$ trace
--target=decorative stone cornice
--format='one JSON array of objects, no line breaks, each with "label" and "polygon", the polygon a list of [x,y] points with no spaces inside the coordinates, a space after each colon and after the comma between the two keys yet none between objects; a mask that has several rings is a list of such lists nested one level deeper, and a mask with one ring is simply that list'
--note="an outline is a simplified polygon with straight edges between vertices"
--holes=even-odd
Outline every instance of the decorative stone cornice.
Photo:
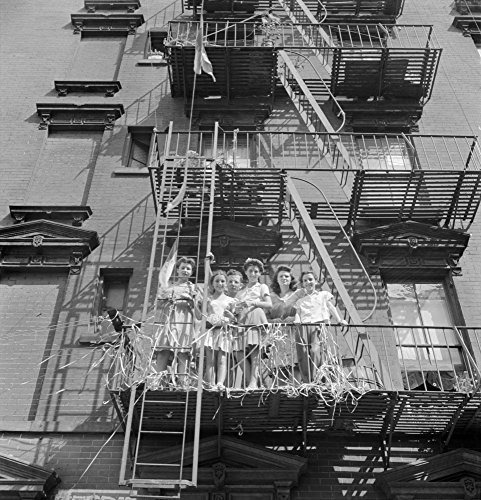
[{"label": "decorative stone cornice", "polygon": [[135,34],[138,27],[142,25],[145,21],[142,14],[129,13],[125,14],[110,14],[88,13],[83,13],[79,14],[71,14],[71,22],[74,28],[73,33],[78,34],[82,32],[116,33],[120,33]]},{"label": "decorative stone cornice", "polygon": [[354,231],[352,241],[357,250],[366,257],[371,267],[387,266],[428,267],[449,267],[454,271],[459,272],[458,264],[461,257],[468,244],[470,235],[464,232],[421,223],[413,221],[406,221],[368,229]]},{"label": "decorative stone cornice", "polygon": [[42,119],[38,129],[45,130],[50,126],[54,126],[60,128],[74,128],[95,129],[104,128],[108,130],[113,129],[114,123],[118,118],[124,114],[124,108],[122,104],[93,104],[45,103],[37,103],[37,114]]},{"label": "decorative stone cornice", "polygon": [[464,499],[468,500],[479,498],[481,491],[481,453],[461,448],[449,452],[413,462],[408,465],[397,467],[379,474],[376,480],[376,485],[384,494],[388,500],[397,500],[412,499],[418,500],[438,498],[458,500]]},{"label": "decorative stone cornice", "polygon": [[10,497],[14,492],[19,492],[19,498],[47,498],[49,495],[60,482],[60,478],[55,471],[44,468],[37,465],[25,463],[0,454],[0,497],[4,499],[4,496]]},{"label": "decorative stone cornice", "polygon": [[57,222],[42,219],[28,222],[21,222],[12,226],[0,228],[0,268],[69,268],[72,273],[77,274],[80,270],[83,259],[91,253],[99,244],[99,239],[96,232]]},{"label": "decorative stone cornice", "polygon": [[138,9],[141,5],[139,0],[84,0],[84,6],[86,10],[90,13],[94,13],[96,9],[107,10],[115,10],[113,9],[125,10],[130,13]]},{"label": "decorative stone cornice", "polygon": [[112,97],[122,88],[120,82],[118,81],[72,80],[55,80],[54,85],[59,97],[64,97],[70,92],[75,92],[104,93],[106,97]]},{"label": "decorative stone cornice", "polygon": [[79,226],[92,215],[92,209],[88,206],[54,206],[36,205],[32,206],[14,205],[10,205],[10,214],[16,223],[26,222],[35,220],[44,219],[54,220],[58,222],[70,221],[73,226]]}]

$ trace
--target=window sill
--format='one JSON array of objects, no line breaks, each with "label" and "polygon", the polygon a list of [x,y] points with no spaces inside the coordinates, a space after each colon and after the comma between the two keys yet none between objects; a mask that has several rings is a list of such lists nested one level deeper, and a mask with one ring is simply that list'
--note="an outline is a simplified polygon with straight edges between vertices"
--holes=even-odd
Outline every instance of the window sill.
[{"label": "window sill", "polygon": [[138,61],[137,60],[137,65],[142,66],[167,66],[168,62],[164,59],[150,59],[146,58],[148,59],[142,59]]},{"label": "window sill", "polygon": [[99,334],[94,334],[80,335],[77,340],[78,344],[85,346],[89,346],[100,345],[117,341],[118,339],[118,334],[109,335],[105,335],[101,336],[99,332]]},{"label": "window sill", "polygon": [[142,177],[149,176],[149,169],[147,168],[136,169],[127,167],[122,167],[124,168],[118,168],[114,170],[113,174],[116,176],[138,176]]}]

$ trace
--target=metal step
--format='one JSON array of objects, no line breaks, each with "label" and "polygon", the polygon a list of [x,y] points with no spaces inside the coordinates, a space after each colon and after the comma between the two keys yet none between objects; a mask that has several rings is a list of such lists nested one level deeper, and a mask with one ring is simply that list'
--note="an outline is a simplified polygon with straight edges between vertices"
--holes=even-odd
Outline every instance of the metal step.
[{"label": "metal step", "polygon": [[161,488],[166,489],[183,488],[191,486],[197,486],[194,482],[187,480],[179,480],[145,479],[129,479],[126,483],[127,485],[138,488]]},{"label": "metal step", "polygon": [[167,499],[180,499],[181,495],[179,491],[171,495],[161,494],[142,494],[132,493],[132,491],[129,495],[130,498],[136,498],[143,499],[141,498],[149,499],[162,500]]}]

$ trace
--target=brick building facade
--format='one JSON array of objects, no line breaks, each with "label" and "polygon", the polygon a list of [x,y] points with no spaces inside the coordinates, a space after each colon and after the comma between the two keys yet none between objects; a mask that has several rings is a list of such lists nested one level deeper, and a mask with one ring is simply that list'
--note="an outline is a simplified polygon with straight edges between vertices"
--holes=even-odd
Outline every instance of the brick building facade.
[{"label": "brick building facade", "polygon": [[[98,2],[74,0],[5,0],[2,5],[1,52],[2,111],[0,161],[2,177],[0,193],[0,308],[2,348],[0,356],[0,498],[32,498],[43,489],[49,497],[65,500],[127,498],[132,489],[118,483],[122,463],[132,466],[124,445],[124,431],[105,383],[110,363],[93,320],[104,312],[102,296],[112,297],[128,325],[141,321],[156,218],[149,168],[153,129],[159,132],[157,141],[164,141],[171,121],[175,132],[188,130],[189,120],[182,97],[171,97],[171,85],[180,67],[151,56],[156,34],[169,31],[168,21],[193,18],[192,4],[155,0]],[[181,496],[192,499],[251,499],[424,498],[437,487],[445,487],[437,498],[478,498],[481,490],[481,399],[479,387],[481,360],[481,215],[476,210],[480,197],[481,152],[475,138],[481,126],[481,61],[474,42],[479,39],[479,11],[471,0],[468,15],[461,15],[448,0],[406,0],[397,19],[364,18],[348,22],[432,26],[440,61],[432,75],[432,95],[415,103],[417,118],[400,125],[411,102],[394,100],[396,111],[379,112],[366,127],[363,107],[390,100],[336,95],[347,116],[343,140],[357,167],[347,169],[347,189],[341,187],[326,158],[309,164],[319,151],[310,137],[304,153],[279,147],[270,157],[274,166],[319,185],[344,222],[373,283],[375,293],[332,215],[311,218],[359,316],[366,319],[368,344],[376,349],[387,380],[361,398],[358,409],[350,402],[314,409],[311,424],[287,419],[281,430],[271,423],[284,411],[302,412],[303,404],[248,395],[245,404],[225,402],[230,412],[256,412],[269,407],[269,425],[262,419],[242,432],[231,414],[217,430],[207,422],[202,439],[222,434],[222,446],[241,461],[235,466],[226,459],[227,477],[242,477],[235,485],[208,477],[213,458],[201,455],[199,487],[186,489]],[[447,323],[424,323],[449,330],[436,348],[445,349],[451,362],[442,386],[406,387],[396,322],[393,286],[407,283],[419,295],[423,285],[439,285],[442,293],[432,311],[449,308]],[[305,119],[296,102],[275,76],[271,106],[264,116],[243,101],[232,108],[214,104],[194,113],[194,130],[211,131],[218,120],[223,128],[218,137],[240,126],[239,143],[255,136],[255,128],[274,135],[265,138],[290,147],[296,142],[288,133],[311,134],[314,121]],[[419,180],[420,192],[405,194],[406,211],[415,205],[418,195],[424,200],[416,216],[365,216],[379,192],[395,205],[400,187],[392,177],[369,193],[366,178],[359,190],[358,206],[347,193],[360,179],[357,170],[397,170],[395,163],[410,157],[407,173],[426,168],[443,174]],[[283,243],[269,259],[269,265],[292,264],[297,275],[312,263],[286,214],[279,228]],[[311,212],[327,210],[317,192],[300,180],[295,187]],[[407,235],[418,240],[401,254],[381,242]],[[151,449],[166,449],[173,443],[153,436]],[[396,149],[401,136],[405,148],[416,148],[416,159]],[[450,219],[431,215],[452,205]],[[332,109],[324,95],[320,108],[332,117]],[[354,138],[370,145],[349,151]],[[397,325],[421,325],[413,315]],[[250,482],[237,470],[250,468],[254,479]],[[460,369],[454,368],[453,353],[461,353]],[[159,247],[153,264],[158,272],[162,253]],[[168,494],[154,485],[153,498]],[[410,46],[429,47],[421,37]],[[300,159],[299,175],[288,169]],[[468,386],[464,391],[460,383],[464,371]],[[334,132],[327,139],[340,148]],[[305,81],[316,79],[306,68]],[[62,481],[56,487],[52,469]],[[372,166],[373,156],[382,166]]]}]

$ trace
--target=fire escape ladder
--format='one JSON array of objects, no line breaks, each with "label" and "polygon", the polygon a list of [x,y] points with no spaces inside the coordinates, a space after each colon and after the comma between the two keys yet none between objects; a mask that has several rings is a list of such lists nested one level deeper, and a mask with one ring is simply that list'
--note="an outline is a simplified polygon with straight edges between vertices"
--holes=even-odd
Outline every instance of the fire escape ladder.
[{"label": "fire escape ladder", "polygon": [[[342,124],[335,129],[311,91],[309,87],[295,66],[287,51],[280,49],[278,60],[279,68],[278,75],[281,82],[310,132],[320,134],[325,133],[336,134],[343,128],[345,120],[345,115],[341,108],[318,72],[311,62],[307,59],[319,82],[322,82],[329,94],[329,98],[337,108],[336,114],[342,118]],[[353,170],[353,160],[347,149],[342,143],[339,136],[330,135],[330,143],[326,145],[322,136],[318,135],[316,139],[321,150],[326,151],[325,159],[334,172],[347,197],[350,198],[353,179],[353,174],[349,171]]]},{"label": "fire escape ladder", "polygon": [[344,335],[349,348],[354,356],[355,363],[361,363],[369,370],[373,370],[376,381],[380,381],[386,389],[391,390],[391,378],[388,370],[362,324],[362,320],[333,262],[321,237],[308,213],[300,195],[292,179],[287,175],[286,184],[285,208],[294,231],[305,254],[308,259],[313,270],[320,278],[324,288],[329,288],[328,280],[331,285],[333,295],[337,298],[338,306],[341,304],[346,321],[352,325],[349,329],[349,335]]},{"label": "fire escape ladder", "polygon": [[[177,374],[177,382],[173,373],[158,374],[151,366],[155,366],[156,346],[154,341],[150,354],[145,355],[143,364],[134,377],[136,381],[131,388],[119,484],[130,486],[133,490],[146,489],[147,493],[131,494],[140,498],[180,498],[181,489],[197,485],[202,399],[203,343],[199,347],[200,366],[197,374],[190,374],[191,363],[186,363],[187,373]],[[198,260],[203,232],[207,224],[207,243],[205,263],[205,282],[210,278],[210,244],[212,233],[215,179],[215,168],[213,163],[200,156],[187,153],[186,157],[169,157],[172,139],[172,123],[165,141],[164,152],[160,154],[156,133],[154,133],[151,149],[150,165],[157,211],[142,316],[142,328],[147,337],[157,339],[156,330],[163,321],[157,314],[158,292],[162,277],[166,272],[163,265],[159,270],[157,262],[158,250],[162,253],[160,262],[175,262],[177,255],[176,248],[181,248],[186,237],[189,248],[192,236],[182,236],[181,229],[183,224],[191,223],[192,216],[200,234],[195,236],[198,255],[187,255]],[[159,440],[159,448],[165,441],[158,439],[168,437],[169,447],[173,439],[179,443],[181,452],[173,456],[167,455],[157,449],[152,453],[152,442]],[[185,390],[176,393],[174,399],[169,388],[170,376],[174,384],[181,383]],[[126,478],[128,451],[134,447],[131,471]],[[202,301],[204,329],[207,301],[205,294]],[[188,213],[189,201],[198,207],[192,215]],[[178,349],[193,349],[191,345],[174,347],[174,352]],[[216,152],[217,124],[212,151]],[[151,307],[152,296],[155,296],[153,316]],[[191,478],[184,477],[186,473],[191,471]],[[148,364],[144,362],[150,357]]]}]

